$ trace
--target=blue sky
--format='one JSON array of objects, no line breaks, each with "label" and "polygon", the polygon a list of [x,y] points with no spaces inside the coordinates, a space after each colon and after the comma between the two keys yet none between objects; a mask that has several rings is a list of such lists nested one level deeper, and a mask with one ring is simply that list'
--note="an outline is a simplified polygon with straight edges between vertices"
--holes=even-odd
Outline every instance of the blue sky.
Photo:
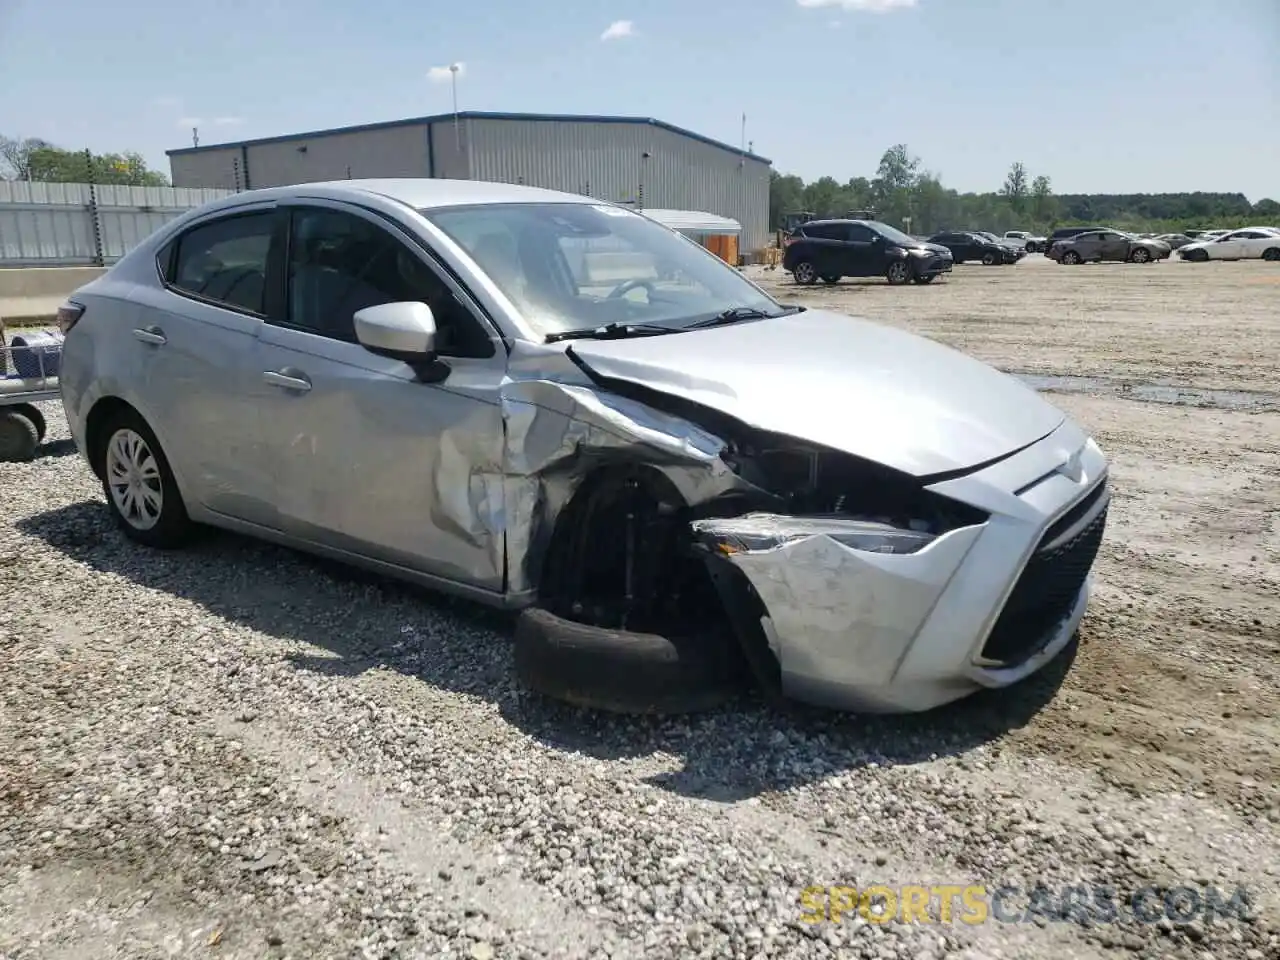
[{"label": "blue sky", "polygon": [[309,0],[226,0],[205,4],[168,0],[0,0],[0,132],[102,151],[136,149],[167,172],[164,149],[190,145],[189,118],[198,118],[203,144],[449,111],[450,83],[432,80],[431,68],[461,61],[459,96],[461,109],[649,115],[737,145],[744,111],[749,141],[780,170],[806,177],[871,175],[884,148],[902,141],[949,185],[962,190],[996,189],[1014,159],[1052,178],[1056,192],[1236,191],[1280,199],[1280,0],[1070,0],[606,0],[523,3],[512,0]]}]

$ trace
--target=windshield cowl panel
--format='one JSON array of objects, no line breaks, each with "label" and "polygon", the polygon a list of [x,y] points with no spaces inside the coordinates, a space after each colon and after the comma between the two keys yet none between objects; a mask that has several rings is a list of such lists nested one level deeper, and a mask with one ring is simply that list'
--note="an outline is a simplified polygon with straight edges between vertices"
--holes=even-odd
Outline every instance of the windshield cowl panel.
[{"label": "windshield cowl panel", "polygon": [[542,202],[474,205],[426,209],[418,211],[466,252],[469,257],[517,309],[524,320],[541,338],[576,331],[669,328],[676,331],[696,322],[737,310],[776,314],[783,309],[736,270],[701,245],[637,213],[610,204]]}]

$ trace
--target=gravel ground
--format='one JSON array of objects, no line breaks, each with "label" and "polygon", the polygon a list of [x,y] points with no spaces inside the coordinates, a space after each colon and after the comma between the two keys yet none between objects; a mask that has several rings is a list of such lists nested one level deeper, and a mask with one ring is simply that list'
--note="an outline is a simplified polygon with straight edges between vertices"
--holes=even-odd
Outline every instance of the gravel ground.
[{"label": "gravel ground", "polygon": [[[1155,406],[1108,396],[1058,398],[1096,433],[1116,463],[1116,516],[1098,568],[1102,584],[1077,648],[1025,685],[914,718],[858,718],[802,709],[781,713],[750,702],[695,720],[620,720],[561,707],[523,694],[510,678],[509,623],[503,617],[252,542],[216,533],[192,550],[168,555],[128,546],[110,525],[97,486],[70,446],[58,406],[49,406],[52,440],[36,463],[0,466],[0,586],[0,957],[770,957],[1159,957],[1264,960],[1280,957],[1280,738],[1277,733],[1280,650],[1280,415]],[[802,887],[878,884],[1113,886],[1122,896],[1148,886],[1250,892],[1250,918],[1140,923],[1124,909],[1114,924],[1079,916],[981,924],[802,923]]]}]

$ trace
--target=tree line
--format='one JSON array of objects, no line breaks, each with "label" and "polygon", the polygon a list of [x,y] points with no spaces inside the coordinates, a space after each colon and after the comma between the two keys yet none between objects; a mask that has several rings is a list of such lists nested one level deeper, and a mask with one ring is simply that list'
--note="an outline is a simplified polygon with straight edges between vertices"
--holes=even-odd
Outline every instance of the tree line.
[{"label": "tree line", "polygon": [[799,176],[772,173],[770,191],[770,219],[776,228],[786,214],[806,212],[819,217],[838,217],[855,210],[873,210],[877,218],[921,236],[947,229],[978,229],[1000,233],[1017,228],[1043,234],[1059,226],[1097,224],[1130,230],[1167,232],[1199,228],[1225,228],[1280,223],[1280,202],[1267,198],[1253,204],[1241,193],[1091,194],[1054,194],[1049,176],[1031,174],[1022,162],[1013,162],[999,190],[983,193],[962,193],[944,186],[939,175],[924,168],[920,159],[912,155],[905,144],[896,144],[884,152],[874,177],[854,177],[843,184],[828,176],[806,184]]},{"label": "tree line", "polygon": [[86,183],[144,186],[168,186],[169,180],[163,173],[149,169],[141,155],[135,152],[95,154],[88,150],[68,150],[39,138],[16,138],[0,135],[0,180],[54,183]]}]

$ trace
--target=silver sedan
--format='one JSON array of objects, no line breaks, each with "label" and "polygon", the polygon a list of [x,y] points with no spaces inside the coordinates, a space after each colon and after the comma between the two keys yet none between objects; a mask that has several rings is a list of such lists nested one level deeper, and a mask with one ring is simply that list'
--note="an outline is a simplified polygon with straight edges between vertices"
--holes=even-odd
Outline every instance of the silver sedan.
[{"label": "silver sedan", "polygon": [[[782,695],[841,708],[913,712],[1030,675],[1067,645],[1085,610],[1109,501],[1104,456],[1083,430],[1021,382],[930,340],[847,316],[780,304],[704,248],[632,210],[585,197],[511,185],[422,179],[312,184],[245,192],[193,211],[163,228],[65,304],[61,391],[71,429],[125,535],[152,547],[177,547],[202,525],[235,530],[511,609],[568,639],[566,651],[593,649],[598,659],[560,692],[581,703],[615,651],[614,690],[632,689],[667,665],[700,662],[731,673],[730,661],[704,655],[723,641],[750,667],[744,672]],[[568,658],[542,674],[545,687],[576,671]],[[627,651],[651,657],[655,672],[628,668]]]}]

